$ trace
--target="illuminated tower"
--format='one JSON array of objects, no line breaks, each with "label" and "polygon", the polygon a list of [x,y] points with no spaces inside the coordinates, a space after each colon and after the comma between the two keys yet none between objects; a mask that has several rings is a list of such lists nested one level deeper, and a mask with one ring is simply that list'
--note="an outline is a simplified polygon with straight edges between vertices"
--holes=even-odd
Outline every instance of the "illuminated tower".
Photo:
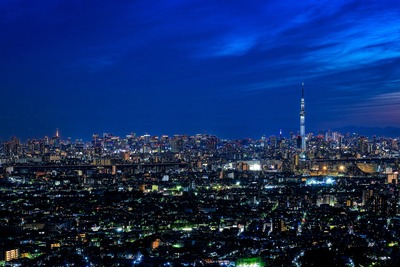
[{"label": "illuminated tower", "polygon": [[302,84],[302,96],[301,101],[300,120],[300,127],[301,145],[301,150],[304,151],[306,150],[306,146],[305,131],[305,110],[304,91],[304,81]]},{"label": "illuminated tower", "polygon": [[60,140],[59,131],[57,127],[56,132],[55,136],[52,139],[53,145],[55,148],[59,148],[60,146]]}]

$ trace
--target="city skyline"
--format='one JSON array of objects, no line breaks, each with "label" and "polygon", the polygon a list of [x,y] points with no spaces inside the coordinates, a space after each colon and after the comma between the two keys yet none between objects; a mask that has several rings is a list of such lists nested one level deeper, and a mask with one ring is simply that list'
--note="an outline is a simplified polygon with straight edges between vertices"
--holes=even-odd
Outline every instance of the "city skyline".
[{"label": "city skyline", "polygon": [[226,138],[258,137],[264,134],[277,134],[281,128],[285,136],[290,131],[298,131],[299,107],[301,83],[305,82],[307,109],[306,131],[354,126],[359,127],[398,127],[400,123],[399,93],[400,63],[399,27],[396,21],[400,14],[400,4],[396,1],[304,1],[300,3],[293,1],[260,1],[217,3],[209,1],[165,2],[142,1],[113,3],[59,1],[52,3],[32,3],[28,1],[3,1],[0,5],[2,19],[0,31],[3,37],[1,42],[0,83],[3,99],[0,111],[0,140],[5,140],[14,135],[24,138],[39,138],[54,132],[57,127],[63,137],[81,138],[96,133],[109,132],[120,135],[134,131],[139,134],[147,132],[155,135],[181,133],[192,134],[204,132]]}]

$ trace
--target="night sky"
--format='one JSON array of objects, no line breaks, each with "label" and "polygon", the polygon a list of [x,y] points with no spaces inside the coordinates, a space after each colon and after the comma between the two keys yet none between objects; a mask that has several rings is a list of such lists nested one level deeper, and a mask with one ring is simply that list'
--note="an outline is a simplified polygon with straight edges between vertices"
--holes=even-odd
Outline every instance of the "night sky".
[{"label": "night sky", "polygon": [[23,138],[39,138],[53,135],[58,127],[62,137],[90,139],[93,133],[108,132],[123,136],[130,133],[158,135],[209,133],[224,138],[259,138],[263,135],[278,134],[281,128],[285,136],[291,131],[298,131],[301,93],[301,82],[305,82],[306,131],[353,126],[380,127],[400,127],[400,0],[370,1],[311,0],[241,1],[174,0],[94,1],[63,0],[45,1],[18,0],[0,0],[0,85],[1,91],[0,114],[0,140],[6,140],[13,135]]}]

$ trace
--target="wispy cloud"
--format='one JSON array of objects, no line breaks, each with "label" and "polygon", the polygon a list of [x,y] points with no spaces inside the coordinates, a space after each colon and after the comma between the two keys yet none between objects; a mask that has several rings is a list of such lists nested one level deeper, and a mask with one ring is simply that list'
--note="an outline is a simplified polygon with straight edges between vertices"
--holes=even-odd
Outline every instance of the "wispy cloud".
[{"label": "wispy cloud", "polygon": [[218,43],[208,45],[209,50],[206,56],[239,56],[243,55],[249,51],[256,43],[256,38],[252,36],[228,36],[220,40],[215,41]]}]

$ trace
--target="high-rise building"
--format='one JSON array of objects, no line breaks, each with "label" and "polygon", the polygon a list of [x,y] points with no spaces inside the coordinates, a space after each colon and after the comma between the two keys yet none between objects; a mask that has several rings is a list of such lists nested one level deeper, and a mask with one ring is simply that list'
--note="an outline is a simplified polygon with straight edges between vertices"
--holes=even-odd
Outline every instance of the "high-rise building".
[{"label": "high-rise building", "polygon": [[306,150],[306,145],[305,126],[305,109],[304,90],[304,81],[302,84],[302,96],[301,101],[300,120],[300,127],[301,145],[301,150],[304,151]]},{"label": "high-rise building", "polygon": [[60,148],[61,144],[61,142],[58,128],[57,127],[55,135],[52,139],[51,141],[53,146],[53,148]]}]

